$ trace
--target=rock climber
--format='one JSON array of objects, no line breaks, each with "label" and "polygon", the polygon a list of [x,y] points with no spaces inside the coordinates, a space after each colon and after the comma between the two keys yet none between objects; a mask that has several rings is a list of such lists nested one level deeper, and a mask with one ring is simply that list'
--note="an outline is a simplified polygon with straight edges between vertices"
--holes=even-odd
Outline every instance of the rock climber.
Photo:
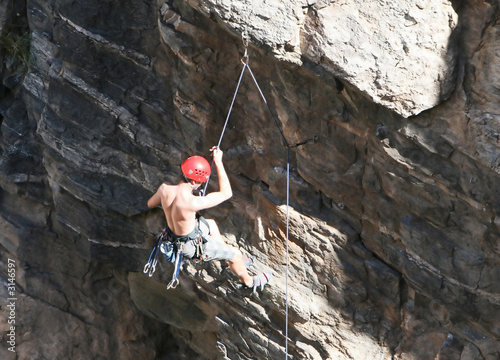
[{"label": "rock climber", "polygon": [[210,193],[205,196],[195,196],[192,191],[198,190],[204,182],[208,181],[211,173],[211,166],[205,158],[200,156],[193,156],[184,161],[181,166],[181,170],[184,176],[184,181],[180,181],[177,185],[161,184],[157,191],[148,201],[147,205],[151,208],[161,205],[165,215],[170,236],[174,240],[180,239],[184,244],[184,258],[196,258],[205,261],[221,260],[226,261],[230,269],[240,280],[246,288],[252,288],[254,293],[260,285],[261,292],[270,279],[270,273],[260,273],[256,276],[250,276],[247,270],[247,262],[240,250],[225,243],[214,220],[196,216],[198,211],[214,207],[232,197],[231,185],[222,161],[223,151],[215,145],[211,150],[215,166],[217,170],[219,185],[219,191]]}]

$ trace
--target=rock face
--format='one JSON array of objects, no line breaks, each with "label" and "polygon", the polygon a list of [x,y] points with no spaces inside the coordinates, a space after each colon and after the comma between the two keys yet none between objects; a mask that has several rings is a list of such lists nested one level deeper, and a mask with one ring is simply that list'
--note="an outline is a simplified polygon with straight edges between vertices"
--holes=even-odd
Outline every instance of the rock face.
[{"label": "rock face", "polygon": [[[500,13],[498,1],[457,0],[453,2],[241,1],[25,1],[11,0],[0,4],[2,76],[1,96],[0,225],[1,266],[1,359],[280,359],[288,352],[292,359],[498,359],[500,355],[500,156],[499,145],[500,117]],[[225,263],[184,263],[178,288],[166,290],[173,266],[161,259],[152,279],[141,272],[164,221],[161,209],[147,210],[146,201],[163,181],[177,182],[180,162],[189,155],[208,155],[208,149],[218,142],[243,67],[242,31],[248,35],[248,68],[245,73],[221,145],[235,196],[203,216],[216,219],[227,241],[257,259],[251,271],[273,271],[273,280],[263,293],[253,295],[241,289]],[[290,149],[290,205],[287,210],[287,152],[282,135],[288,144],[301,144]],[[29,47],[18,46],[29,34]],[[267,107],[251,75],[260,85]],[[214,174],[209,191],[218,184]],[[287,213],[289,266],[287,262]]]},{"label": "rock face", "polygon": [[259,42],[271,48],[278,58],[301,65],[305,62],[311,62],[318,65],[353,85],[376,102],[406,117],[417,114],[436,105],[449,96],[455,85],[456,48],[454,42],[450,39],[457,22],[457,16],[450,2],[414,1],[398,1],[394,2],[373,0],[367,1],[236,1],[190,1],[204,13],[217,16],[232,29],[249,33]]}]

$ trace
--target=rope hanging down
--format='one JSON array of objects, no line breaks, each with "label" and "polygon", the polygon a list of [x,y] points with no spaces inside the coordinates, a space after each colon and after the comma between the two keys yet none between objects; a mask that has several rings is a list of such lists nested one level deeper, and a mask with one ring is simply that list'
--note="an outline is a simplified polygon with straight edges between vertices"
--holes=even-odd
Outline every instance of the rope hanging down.
[{"label": "rope hanging down", "polygon": [[[253,80],[270,115],[279,131],[287,150],[286,158],[287,164],[287,168],[286,175],[287,179],[286,186],[286,284],[285,282],[286,312],[285,345],[286,359],[288,359],[288,348],[289,330],[288,326],[289,318],[289,294],[288,290],[289,284],[289,208],[290,186],[290,149],[299,146],[313,143],[317,141],[317,137],[310,139],[291,145],[289,143],[286,138],[263,93],[248,63],[249,58],[248,53],[248,46],[249,40],[245,31],[242,35],[242,39],[244,47],[244,55],[241,60],[243,66],[231,104],[221,134],[218,145],[220,147],[233,107],[236,98],[239,90],[244,73],[248,69]],[[202,194],[206,194],[209,180],[207,180]]]}]

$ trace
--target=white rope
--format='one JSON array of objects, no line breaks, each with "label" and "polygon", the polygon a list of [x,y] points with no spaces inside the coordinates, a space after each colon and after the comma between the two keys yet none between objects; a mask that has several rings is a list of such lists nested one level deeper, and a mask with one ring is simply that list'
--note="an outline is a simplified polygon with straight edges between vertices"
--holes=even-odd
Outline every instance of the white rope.
[{"label": "white rope", "polygon": [[247,65],[249,71],[253,79],[266,106],[279,131],[287,149],[287,178],[286,213],[286,274],[285,295],[286,299],[285,310],[286,321],[285,330],[285,351],[286,359],[288,360],[288,342],[289,338],[288,334],[289,330],[289,295],[288,291],[289,275],[289,193],[290,191],[289,186],[290,172],[289,174],[290,162],[289,155],[291,147],[286,139],[282,130],[279,125],[278,121],[272,112],[264,95],[249,65]]},{"label": "white rope", "polygon": [[[220,148],[221,143],[225,132],[227,127],[228,121],[232,111],[235,100],[239,90],[242,78],[247,67],[247,63],[244,63],[244,65],[240,75],[236,89],[227,115],[219,141],[217,146]],[[205,184],[202,195],[205,196],[206,192],[210,178],[211,177],[209,177]],[[211,168],[213,167],[213,159],[212,161]]]},{"label": "white rope", "polygon": [[289,309],[289,297],[288,293],[289,271],[289,195],[290,191],[289,186],[290,172],[289,174],[290,169],[289,162],[290,164],[289,157],[290,149],[288,146],[287,151],[287,188],[286,211],[286,282],[285,286],[286,300],[286,310],[285,308],[286,315],[286,319],[285,340],[286,338],[285,346],[285,350],[286,360],[288,360],[288,343],[289,335],[288,337]]},{"label": "white rope", "polygon": [[[248,55],[247,53],[248,39],[244,33],[243,38],[245,46],[245,53],[244,58],[246,61],[241,60],[244,65],[241,73],[238,82],[226,119],[219,141],[218,146],[220,147],[228,122],[245,70],[248,69],[255,84],[275,124],[279,131],[287,149],[287,170],[286,219],[286,269],[285,292],[285,314],[286,318],[285,333],[285,350],[286,360],[289,358],[288,352],[289,330],[289,270],[289,208],[290,186],[290,146],[285,137],[281,129],[277,120],[273,114],[263,93],[248,63]],[[202,193],[205,195],[208,184],[208,180]],[[303,145],[301,144],[297,144],[293,146]]]}]

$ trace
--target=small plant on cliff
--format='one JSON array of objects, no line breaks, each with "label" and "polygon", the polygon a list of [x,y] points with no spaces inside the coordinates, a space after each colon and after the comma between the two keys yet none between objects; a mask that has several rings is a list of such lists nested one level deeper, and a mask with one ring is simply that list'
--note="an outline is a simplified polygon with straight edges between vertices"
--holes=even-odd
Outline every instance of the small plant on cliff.
[{"label": "small plant on cliff", "polygon": [[6,67],[9,69],[13,67],[19,67],[27,70],[30,58],[30,47],[29,28],[25,27],[16,27],[12,26],[4,32],[0,37],[0,54],[4,55],[3,61]]}]

